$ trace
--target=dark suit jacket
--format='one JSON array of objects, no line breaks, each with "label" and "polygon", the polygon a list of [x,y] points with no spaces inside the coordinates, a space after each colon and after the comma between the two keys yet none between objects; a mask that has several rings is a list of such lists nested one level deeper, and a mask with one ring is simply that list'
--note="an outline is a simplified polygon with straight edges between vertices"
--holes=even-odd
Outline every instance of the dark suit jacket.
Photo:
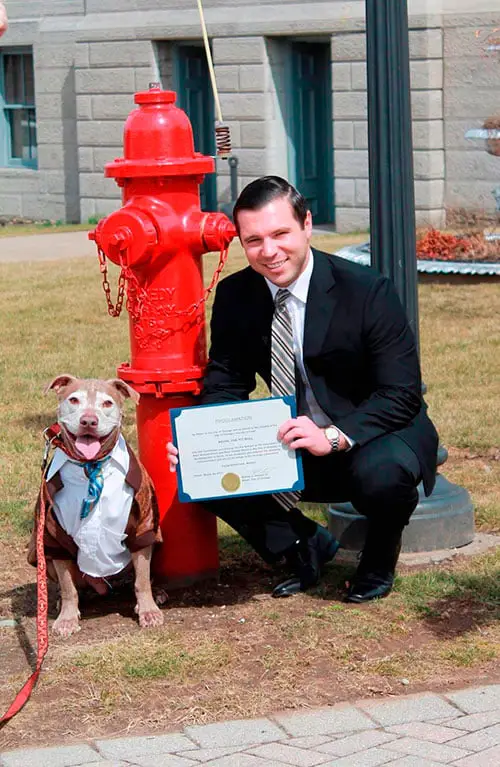
[{"label": "dark suit jacket", "polygon": [[[426,495],[432,491],[435,479],[438,438],[422,398],[420,369],[414,337],[401,304],[391,281],[373,269],[353,263],[345,259],[313,250],[314,264],[306,305],[303,351],[305,369],[318,404],[330,418],[331,422],[361,446],[387,433],[397,434],[414,450],[420,462]],[[248,267],[223,279],[217,290],[211,320],[211,346],[202,397],[203,404],[247,399],[255,387],[258,372],[269,386],[271,369],[270,350],[273,301],[265,279]],[[298,390],[299,412],[302,393]]]}]

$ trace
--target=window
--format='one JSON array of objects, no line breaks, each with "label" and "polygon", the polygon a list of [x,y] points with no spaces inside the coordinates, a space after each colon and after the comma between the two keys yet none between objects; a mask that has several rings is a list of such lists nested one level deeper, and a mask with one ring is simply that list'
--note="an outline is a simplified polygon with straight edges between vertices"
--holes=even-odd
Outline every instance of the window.
[{"label": "window", "polygon": [[35,109],[33,57],[31,53],[23,49],[5,49],[0,54],[0,165],[14,167],[18,166],[37,167],[36,113]]}]

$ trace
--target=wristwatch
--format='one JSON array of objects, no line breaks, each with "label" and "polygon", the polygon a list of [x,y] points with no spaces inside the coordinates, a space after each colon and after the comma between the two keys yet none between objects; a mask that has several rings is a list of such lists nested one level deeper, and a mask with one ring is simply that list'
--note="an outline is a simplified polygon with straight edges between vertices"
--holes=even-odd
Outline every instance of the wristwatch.
[{"label": "wristwatch", "polygon": [[335,452],[339,450],[340,434],[339,430],[335,426],[331,425],[323,429],[326,438],[331,446],[331,451]]}]

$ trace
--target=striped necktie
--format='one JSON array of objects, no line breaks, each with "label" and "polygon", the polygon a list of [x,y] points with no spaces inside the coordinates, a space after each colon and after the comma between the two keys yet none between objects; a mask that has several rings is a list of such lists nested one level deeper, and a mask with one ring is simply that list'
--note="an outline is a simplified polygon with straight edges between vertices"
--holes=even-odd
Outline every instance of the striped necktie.
[{"label": "striped necktie", "polygon": [[[275,309],[273,317],[271,332],[271,396],[278,396],[295,395],[295,361],[293,347],[293,332],[291,318],[286,303],[291,294],[287,289],[278,289],[275,298]],[[288,511],[295,507],[301,496],[300,492],[277,493],[272,496]]]}]

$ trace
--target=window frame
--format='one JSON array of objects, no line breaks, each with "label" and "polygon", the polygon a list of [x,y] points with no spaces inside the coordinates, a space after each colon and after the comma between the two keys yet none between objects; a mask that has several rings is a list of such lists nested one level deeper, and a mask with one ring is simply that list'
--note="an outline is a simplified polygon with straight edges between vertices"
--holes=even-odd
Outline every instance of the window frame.
[{"label": "window frame", "polygon": [[[34,96],[34,104],[21,103],[17,104],[7,104],[5,98],[5,68],[4,59],[6,55],[22,56],[31,55],[33,66],[33,78],[34,76],[34,56],[32,47],[22,46],[0,48],[0,138],[2,133],[4,134],[3,140],[0,140],[0,169],[8,169],[21,168],[38,169],[38,156],[27,160],[12,156],[11,151],[12,143],[11,126],[11,122],[9,118],[9,113],[22,109],[26,110],[31,109],[34,111],[36,127],[36,100]],[[32,147],[38,150],[38,141],[36,136],[35,142]],[[23,73],[23,88],[25,84],[24,71]]]}]

